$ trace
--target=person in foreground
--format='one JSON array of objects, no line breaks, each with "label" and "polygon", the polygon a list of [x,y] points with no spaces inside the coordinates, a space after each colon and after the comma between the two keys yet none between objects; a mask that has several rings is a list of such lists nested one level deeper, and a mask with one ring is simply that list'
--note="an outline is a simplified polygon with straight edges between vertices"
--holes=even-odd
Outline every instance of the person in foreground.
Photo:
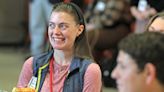
[{"label": "person in foreground", "polygon": [[34,88],[37,92],[100,92],[102,84],[101,81],[101,73],[100,68],[94,61],[91,54],[87,39],[85,27],[85,22],[81,11],[79,7],[73,3],[66,3],[62,2],[54,5],[49,21],[48,31],[48,35],[49,39],[52,49],[46,53],[39,55],[37,55],[26,60],[21,71],[17,85],[18,88],[30,87]]},{"label": "person in foreground", "polygon": [[131,34],[127,37],[122,40],[119,44],[119,53],[117,59],[117,65],[111,74],[112,78],[116,79],[117,86],[118,90],[118,92],[164,92],[164,68],[163,70],[164,64],[164,34],[162,34],[159,32],[143,32],[145,33],[135,34],[136,33]]}]

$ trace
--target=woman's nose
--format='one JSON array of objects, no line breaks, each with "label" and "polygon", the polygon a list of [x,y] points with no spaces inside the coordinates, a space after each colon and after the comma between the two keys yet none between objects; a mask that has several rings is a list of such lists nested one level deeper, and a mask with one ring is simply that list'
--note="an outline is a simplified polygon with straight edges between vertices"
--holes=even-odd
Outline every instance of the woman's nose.
[{"label": "woman's nose", "polygon": [[53,33],[58,34],[60,34],[61,31],[59,27],[57,26],[53,29]]}]

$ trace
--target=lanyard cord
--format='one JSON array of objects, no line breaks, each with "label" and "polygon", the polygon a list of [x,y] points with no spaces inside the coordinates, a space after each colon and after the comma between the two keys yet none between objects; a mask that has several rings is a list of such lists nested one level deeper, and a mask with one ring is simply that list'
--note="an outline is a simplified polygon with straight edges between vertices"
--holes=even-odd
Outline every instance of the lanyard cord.
[{"label": "lanyard cord", "polygon": [[50,92],[53,92],[53,70],[54,68],[53,63],[54,59],[52,58],[51,57],[50,64]]}]

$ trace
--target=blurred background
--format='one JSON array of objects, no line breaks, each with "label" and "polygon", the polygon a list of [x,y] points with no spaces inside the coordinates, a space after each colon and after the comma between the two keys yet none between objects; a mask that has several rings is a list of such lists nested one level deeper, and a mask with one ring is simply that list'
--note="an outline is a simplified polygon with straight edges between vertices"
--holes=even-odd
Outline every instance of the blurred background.
[{"label": "blurred background", "polygon": [[16,84],[21,67],[24,62],[23,62],[25,59],[25,52],[19,50],[25,46],[24,43],[26,39],[26,36],[28,36],[27,31],[24,24],[27,18],[24,18],[28,15],[24,12],[27,12],[25,7],[26,7],[25,1],[23,0],[13,0],[15,1],[7,0],[1,0],[0,3],[0,92],[11,92],[12,88],[17,85]]}]

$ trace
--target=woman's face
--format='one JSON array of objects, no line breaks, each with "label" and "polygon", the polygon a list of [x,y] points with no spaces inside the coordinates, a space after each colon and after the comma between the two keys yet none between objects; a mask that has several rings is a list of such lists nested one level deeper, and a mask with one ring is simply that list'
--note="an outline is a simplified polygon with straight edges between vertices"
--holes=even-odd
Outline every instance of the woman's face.
[{"label": "woman's face", "polygon": [[155,19],[152,23],[149,28],[149,31],[156,31],[164,33],[164,18],[160,17],[159,17]]},{"label": "woman's face", "polygon": [[48,33],[49,39],[51,44],[54,49],[63,50],[71,50],[73,49],[76,37],[78,37],[82,32],[84,28],[84,26],[82,25],[77,24],[75,21],[74,17],[71,15],[65,12],[54,12],[56,11],[52,12],[51,16],[50,17],[48,28]]}]

